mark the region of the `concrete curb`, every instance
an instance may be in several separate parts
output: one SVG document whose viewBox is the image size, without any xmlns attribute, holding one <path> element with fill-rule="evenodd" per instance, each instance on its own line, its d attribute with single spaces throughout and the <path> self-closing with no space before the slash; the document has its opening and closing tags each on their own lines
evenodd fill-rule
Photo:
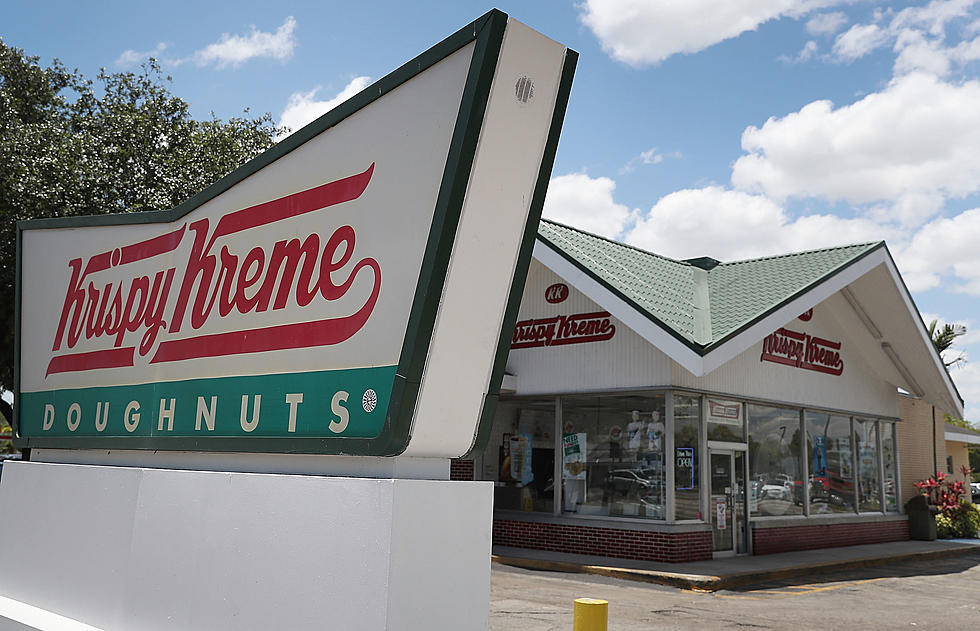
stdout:
<svg viewBox="0 0 980 631">
<path fill-rule="evenodd" d="M 621 579 L 665 585 L 688 590 L 711 592 L 738 587 L 742 587 L 798 577 L 892 564 L 906 561 L 934 559 L 960 556 L 967 553 L 980 551 L 978 546 L 964 544 L 945 549 L 884 556 L 867 557 L 765 570 L 757 570 L 727 574 L 722 576 L 689 574 L 582 564 L 563 561 L 553 561 L 496 555 L 491 556 L 492 561 L 500 564 L 536 570 L 591 574 Z"/>
</svg>

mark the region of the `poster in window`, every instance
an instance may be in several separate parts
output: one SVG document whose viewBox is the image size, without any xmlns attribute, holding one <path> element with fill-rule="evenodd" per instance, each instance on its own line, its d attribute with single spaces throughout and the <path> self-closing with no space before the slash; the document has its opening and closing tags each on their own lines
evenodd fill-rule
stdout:
<svg viewBox="0 0 980 631">
<path fill-rule="evenodd" d="M 819 435 L 814 437 L 812 470 L 814 477 L 826 477 L 827 461 L 826 436 Z"/>
<path fill-rule="evenodd" d="M 522 433 L 518 435 L 511 435 L 509 442 L 510 444 L 510 478 L 520 482 L 525 485 L 529 484 L 533 480 L 532 465 L 532 437 L 527 433 Z"/>
<path fill-rule="evenodd" d="M 849 437 L 843 437 L 837 440 L 839 449 L 838 453 L 838 457 L 840 476 L 843 480 L 851 479 L 851 445 Z"/>
<path fill-rule="evenodd" d="M 866 441 L 860 441 L 859 457 L 860 469 L 860 474 L 863 480 L 870 480 L 877 477 L 875 462 L 875 447 L 874 443 Z"/>
<path fill-rule="evenodd" d="M 711 423 L 738 426 L 742 426 L 742 404 L 739 402 L 708 398 L 707 403 L 708 408 L 707 413 L 707 420 Z"/>
<path fill-rule="evenodd" d="M 717 530 L 727 530 L 727 500 L 723 497 L 719 497 L 715 499 L 715 504 L 716 526 Z"/>
<path fill-rule="evenodd" d="M 519 434 L 505 433 L 502 437 L 502 443 L 500 454 L 499 479 L 503 482 L 520 482 L 527 485 L 533 478 L 531 474 L 531 437 L 525 433 Z"/>
<path fill-rule="evenodd" d="M 563 479 L 570 480 L 586 480 L 586 465 L 587 449 L 586 445 L 587 433 L 568 433 L 563 435 L 562 439 L 563 449 Z"/>
</svg>

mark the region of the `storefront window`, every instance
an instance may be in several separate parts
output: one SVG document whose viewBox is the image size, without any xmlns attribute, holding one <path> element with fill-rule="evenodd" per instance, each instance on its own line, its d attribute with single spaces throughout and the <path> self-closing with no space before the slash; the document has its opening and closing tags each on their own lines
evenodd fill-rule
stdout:
<svg viewBox="0 0 980 631">
<path fill-rule="evenodd" d="M 705 397 L 708 440 L 716 441 L 741 443 L 745 442 L 743 407 L 741 402 L 720 399 L 715 397 Z"/>
<path fill-rule="evenodd" d="M 880 473 L 877 449 L 877 423 L 873 420 L 855 418 L 854 423 L 854 430 L 856 443 L 858 447 L 859 508 L 861 512 L 881 511 L 881 494 Z"/>
<path fill-rule="evenodd" d="M 554 505 L 554 482 L 555 446 L 554 436 L 556 403 L 554 398 L 502 400 L 498 404 L 490 439 L 483 458 L 484 478 L 495 481 L 494 504 L 495 509 L 552 512 Z"/>
<path fill-rule="evenodd" d="M 657 393 L 648 395 L 580 396 L 562 398 L 563 444 L 563 510 L 567 513 L 665 519 L 665 475 L 664 468 L 665 396 Z"/>
<path fill-rule="evenodd" d="M 701 519 L 700 486 L 699 470 L 701 459 L 699 451 L 699 434 L 701 411 L 701 397 L 675 394 L 673 401 L 674 431 L 675 520 L 688 520 Z"/>
<path fill-rule="evenodd" d="M 748 443 L 751 480 L 749 486 L 750 516 L 770 516 L 799 515 L 803 513 L 803 468 L 800 458 L 801 445 L 800 414 L 798 410 L 749 404 L 747 408 L 749 438 Z"/>
<path fill-rule="evenodd" d="M 898 490 L 895 442 L 895 423 L 881 421 L 879 424 L 884 473 L 885 510 L 889 512 L 898 512 Z"/>
<path fill-rule="evenodd" d="M 852 473 L 852 455 L 849 417 L 819 412 L 806 411 L 807 451 L 810 474 L 810 514 L 854 512 L 854 477 Z"/>
</svg>

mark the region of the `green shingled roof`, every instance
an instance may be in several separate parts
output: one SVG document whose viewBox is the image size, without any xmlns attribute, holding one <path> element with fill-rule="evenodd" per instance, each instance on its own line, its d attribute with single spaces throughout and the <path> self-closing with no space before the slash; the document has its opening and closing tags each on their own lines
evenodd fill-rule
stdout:
<svg viewBox="0 0 980 631">
<path fill-rule="evenodd" d="M 554 222 L 541 220 L 537 237 L 555 248 L 569 260 L 663 326 L 691 348 L 704 352 L 875 249 L 884 246 L 882 242 L 846 246 L 726 263 L 720 263 L 706 258 L 683 261 L 674 260 Z"/>
</svg>

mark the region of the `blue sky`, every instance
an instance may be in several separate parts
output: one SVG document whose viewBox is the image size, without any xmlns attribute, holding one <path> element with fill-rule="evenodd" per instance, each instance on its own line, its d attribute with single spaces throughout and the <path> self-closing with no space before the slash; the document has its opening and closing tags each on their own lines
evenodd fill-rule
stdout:
<svg viewBox="0 0 980 631">
<path fill-rule="evenodd" d="M 968 404 L 967 418 L 980 421 L 980 104 L 980 0 L 935 0 L 931 2 L 840 0 L 589 0 L 581 3 L 540 0 L 536 2 L 499 2 L 496 7 L 581 53 L 545 212 L 547 216 L 679 259 L 705 255 L 726 260 L 862 241 L 886 240 L 925 318 L 965 324 L 970 332 L 957 346 L 967 360 L 951 373 Z M 192 2 L 10 3 L 0 10 L 0 37 L 49 63 L 55 57 L 93 78 L 100 68 L 128 71 L 152 54 L 173 78 L 172 91 L 190 102 L 195 117 L 271 112 L 275 119 L 297 128 L 492 7 L 476 2 Z"/>
</svg>

